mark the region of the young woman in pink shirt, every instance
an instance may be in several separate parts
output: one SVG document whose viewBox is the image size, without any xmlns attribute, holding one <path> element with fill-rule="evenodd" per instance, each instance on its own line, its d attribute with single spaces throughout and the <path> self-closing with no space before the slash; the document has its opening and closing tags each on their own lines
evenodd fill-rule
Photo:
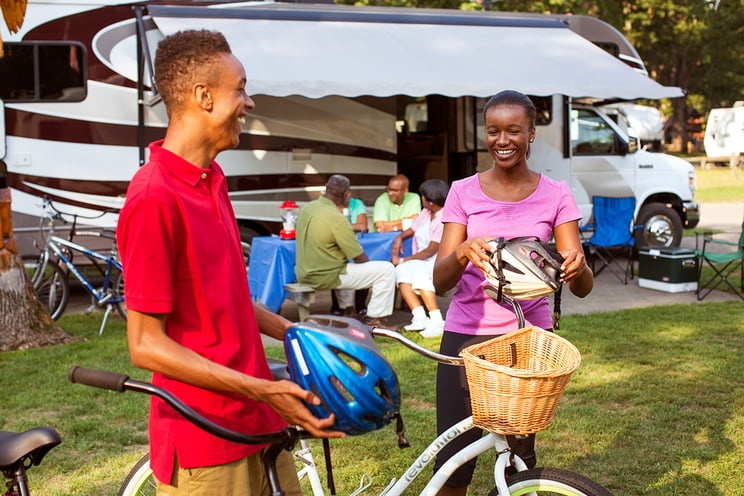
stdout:
<svg viewBox="0 0 744 496">
<path fill-rule="evenodd" d="M 458 285 L 449 307 L 440 349 L 441 353 L 455 356 L 465 347 L 517 330 L 517 320 L 510 305 L 494 301 L 484 293 L 485 279 L 481 270 L 488 262 L 488 241 L 501 237 L 536 236 L 546 243 L 553 237 L 558 250 L 564 258 L 561 278 L 575 295 L 584 298 L 593 288 L 593 276 L 585 261 L 579 235 L 578 222 L 581 216 L 567 185 L 530 170 L 527 160 L 535 134 L 536 108 L 528 97 L 518 92 L 507 90 L 494 95 L 485 106 L 486 145 L 494 163 L 491 169 L 453 183 L 443 210 L 442 220 L 444 227 L 433 276 L 435 288 L 442 293 Z M 440 363 L 437 374 L 437 426 L 440 433 L 456 422 L 471 415 L 469 395 L 464 368 Z M 551 314 L 547 298 L 522 302 L 527 324 L 547 329 L 552 327 Z M 475 466 L 474 460 L 455 472 L 441 491 L 440 495 L 465 495 Z M 509 436 L 511 448 L 530 466 L 535 465 L 534 435 L 522 440 Z M 471 430 L 440 453 L 435 464 L 435 471 L 460 448 L 482 434 L 479 430 Z"/>
</svg>

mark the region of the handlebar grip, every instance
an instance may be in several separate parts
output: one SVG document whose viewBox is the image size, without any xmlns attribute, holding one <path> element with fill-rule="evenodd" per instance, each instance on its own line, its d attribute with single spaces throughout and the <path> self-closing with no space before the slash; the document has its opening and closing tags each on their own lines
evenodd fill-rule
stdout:
<svg viewBox="0 0 744 496">
<path fill-rule="evenodd" d="M 89 386 L 121 392 L 125 391 L 124 383 L 130 378 L 126 375 L 120 374 L 114 372 L 85 368 L 78 366 L 73 366 L 68 373 L 68 380 L 73 383 L 77 383 Z"/>
</svg>

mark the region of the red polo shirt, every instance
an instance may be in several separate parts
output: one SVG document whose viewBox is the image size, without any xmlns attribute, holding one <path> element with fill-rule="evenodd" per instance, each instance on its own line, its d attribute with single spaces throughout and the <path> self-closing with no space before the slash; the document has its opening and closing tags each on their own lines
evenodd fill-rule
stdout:
<svg viewBox="0 0 744 496">
<path fill-rule="evenodd" d="M 129 186 L 126 201 L 119 217 L 117 236 L 123 264 L 128 308 L 145 313 L 167 313 L 166 330 L 169 338 L 213 361 L 255 377 L 271 378 L 251 301 L 236 219 L 229 200 L 225 177 L 220 167 L 214 161 L 209 169 L 201 169 L 163 148 L 161 141 L 150 145 L 150 161 L 135 174 Z M 234 461 L 257 451 L 261 447 L 238 445 L 212 436 L 187 421 L 155 397 L 151 402 L 149 431 L 152 469 L 159 480 L 169 483 L 176 453 L 180 465 L 186 468 L 215 465 Z M 248 433 L 276 432 L 287 424 L 267 405 L 239 395 L 213 392 L 176 381 L 160 374 L 153 374 L 153 383 L 168 390 L 206 417 L 227 428 Z"/>
</svg>

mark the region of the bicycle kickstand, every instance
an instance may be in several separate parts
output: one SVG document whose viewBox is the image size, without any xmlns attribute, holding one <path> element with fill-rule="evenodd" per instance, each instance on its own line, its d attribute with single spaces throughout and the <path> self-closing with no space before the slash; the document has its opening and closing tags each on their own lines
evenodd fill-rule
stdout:
<svg viewBox="0 0 744 496">
<path fill-rule="evenodd" d="M 111 304 L 107 304 L 101 326 L 99 330 L 99 336 L 101 336 L 110 314 L 113 309 L 113 305 Z"/>
</svg>

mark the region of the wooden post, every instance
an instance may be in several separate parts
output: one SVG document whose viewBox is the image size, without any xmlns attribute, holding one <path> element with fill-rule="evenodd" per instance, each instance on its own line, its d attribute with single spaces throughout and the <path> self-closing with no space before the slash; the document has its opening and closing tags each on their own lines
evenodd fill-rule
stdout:
<svg viewBox="0 0 744 496">
<path fill-rule="evenodd" d="M 11 195 L 9 187 L 0 188 L 0 271 L 7 271 L 10 266 L 11 258 L 17 255 L 18 251 L 17 242 L 13 234 L 13 230 L 11 208 Z"/>
</svg>

